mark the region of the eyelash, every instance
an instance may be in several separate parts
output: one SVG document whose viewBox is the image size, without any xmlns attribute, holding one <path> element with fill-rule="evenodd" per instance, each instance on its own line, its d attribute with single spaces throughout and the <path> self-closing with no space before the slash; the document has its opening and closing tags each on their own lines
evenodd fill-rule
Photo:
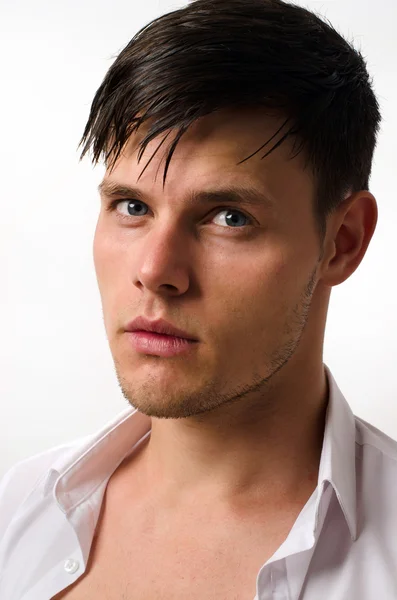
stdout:
<svg viewBox="0 0 397 600">
<path fill-rule="evenodd" d="M 251 217 L 243 211 L 230 207 L 225 206 L 223 207 L 219 207 L 219 210 L 214 208 L 214 211 L 217 210 L 217 212 L 230 211 L 239 213 L 245 216 L 250 222 L 249 224 L 235 229 L 246 230 L 253 226 L 254 222 L 252 217 Z M 108 206 L 106 207 L 106 211 L 110 213 L 115 211 L 117 205 L 123 202 L 138 202 L 144 204 L 148 206 L 145 202 L 128 198 L 116 199 L 110 202 Z M 119 219 L 128 220 L 135 217 L 133 215 L 127 216 L 119 213 L 118 215 Z M 231 227 L 227 227 L 223 229 L 235 230 Z"/>
</svg>

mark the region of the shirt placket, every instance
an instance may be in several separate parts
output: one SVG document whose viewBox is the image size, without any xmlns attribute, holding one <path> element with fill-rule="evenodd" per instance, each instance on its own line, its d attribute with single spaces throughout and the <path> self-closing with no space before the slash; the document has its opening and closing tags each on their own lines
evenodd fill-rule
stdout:
<svg viewBox="0 0 397 600">
<path fill-rule="evenodd" d="M 286 563 L 285 559 L 279 560 L 266 566 L 262 571 L 259 577 L 258 586 L 258 593 L 255 600 L 291 600 L 287 578 Z"/>
</svg>

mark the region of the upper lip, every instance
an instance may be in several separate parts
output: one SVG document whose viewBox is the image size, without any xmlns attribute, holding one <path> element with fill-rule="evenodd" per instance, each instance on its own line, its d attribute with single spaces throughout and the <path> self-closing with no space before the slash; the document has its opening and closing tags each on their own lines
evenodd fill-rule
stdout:
<svg viewBox="0 0 397 600">
<path fill-rule="evenodd" d="M 142 316 L 139 316 L 129 323 L 126 327 L 126 331 L 130 332 L 139 331 L 145 331 L 174 336 L 183 338 L 194 341 L 199 341 L 187 332 L 177 328 L 163 319 L 159 319 L 151 321 Z"/>
</svg>

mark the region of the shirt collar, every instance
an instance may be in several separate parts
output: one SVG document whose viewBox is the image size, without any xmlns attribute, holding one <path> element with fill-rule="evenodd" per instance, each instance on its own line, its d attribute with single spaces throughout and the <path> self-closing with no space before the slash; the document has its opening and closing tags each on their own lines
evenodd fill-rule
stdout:
<svg viewBox="0 0 397 600">
<path fill-rule="evenodd" d="M 85 443 L 75 448 L 66 456 L 60 457 L 53 465 L 44 481 L 43 494 L 47 495 L 52 491 L 55 499 L 62 510 L 67 514 L 87 498 L 105 481 L 110 477 L 127 455 L 133 452 L 135 447 L 151 429 L 151 418 L 131 407 L 119 414 L 102 429 Z M 356 506 L 355 435 L 355 418 L 327 365 L 324 366 L 329 386 L 329 400 L 327 410 L 323 444 L 320 461 L 317 493 L 322 494 L 324 483 L 329 480 L 335 492 L 349 528 L 352 540 L 357 538 Z M 318 507 L 314 530 L 316 530 L 319 516 Z"/>
<path fill-rule="evenodd" d="M 352 540 L 357 540 L 356 490 L 356 459 L 355 455 L 356 443 L 356 428 L 354 415 L 350 407 L 337 384 L 328 366 L 324 364 L 329 386 L 329 399 L 327 411 L 323 445 L 319 469 L 318 485 L 319 489 L 325 481 L 329 481 L 333 487 L 349 528 Z"/>
</svg>

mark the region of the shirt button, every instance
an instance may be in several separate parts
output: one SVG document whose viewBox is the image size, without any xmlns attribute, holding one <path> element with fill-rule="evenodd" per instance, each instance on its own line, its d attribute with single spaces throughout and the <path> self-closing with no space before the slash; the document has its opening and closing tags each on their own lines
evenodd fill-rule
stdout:
<svg viewBox="0 0 397 600">
<path fill-rule="evenodd" d="M 78 570 L 79 566 L 79 562 L 76 560 L 73 559 L 69 559 L 65 561 L 64 566 L 65 571 L 71 574 L 75 573 Z"/>
</svg>

